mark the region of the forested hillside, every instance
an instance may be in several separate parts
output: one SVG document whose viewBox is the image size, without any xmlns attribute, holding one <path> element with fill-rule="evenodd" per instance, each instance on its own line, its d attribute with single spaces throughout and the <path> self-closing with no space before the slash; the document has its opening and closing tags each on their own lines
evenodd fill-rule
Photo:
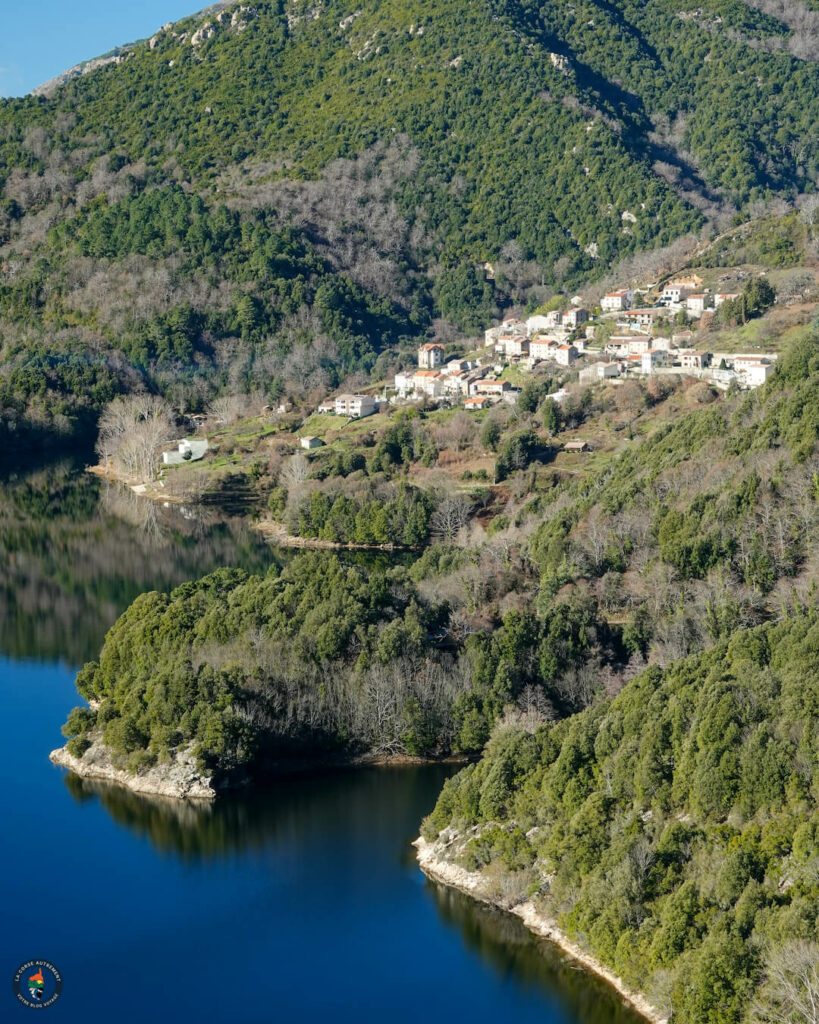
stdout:
<svg viewBox="0 0 819 1024">
<path fill-rule="evenodd" d="M 559 415 L 604 419 L 616 431 L 607 392 L 585 392 L 580 404 L 559 414 L 547 399 L 523 420 L 488 420 L 500 459 L 507 459 L 506 514 L 495 514 L 486 531 L 468 523 L 471 506 L 464 495 L 463 526 L 450 529 L 446 502 L 436 498 L 401 479 L 407 467 L 386 457 L 386 443 L 374 444 L 349 477 L 314 480 L 293 477 L 270 496 L 291 508 L 295 528 L 308 536 L 351 536 L 366 541 L 402 536 L 427 547 L 411 564 L 372 574 L 327 551 L 302 556 L 262 578 L 226 571 L 166 595 L 144 594 L 113 627 L 100 656 L 79 674 L 80 692 L 100 707 L 75 714 L 67 727 L 76 751 L 98 730 L 134 771 L 192 742 L 210 768 L 259 770 L 262 761 L 311 750 L 479 753 L 498 721 L 510 713 L 531 722 L 568 717 L 618 691 L 648 663 L 664 666 L 722 641 L 744 626 L 778 620 L 810 601 L 815 571 L 813 545 L 819 518 L 819 494 L 813 450 L 819 429 L 819 328 L 813 327 L 783 357 L 777 373 L 759 394 L 718 399 L 706 389 L 669 395 L 637 423 L 639 394 L 616 388 L 633 437 L 571 472 L 546 449 L 535 431 L 538 416 L 555 431 Z M 407 459 L 425 440 L 423 419 L 394 423 L 392 431 L 406 429 Z"/>
<path fill-rule="evenodd" d="M 817 883 L 816 717 L 819 694 L 819 626 L 813 606 L 779 624 L 739 631 L 704 654 L 641 674 L 617 697 L 568 720 L 527 731 L 516 722 L 496 731 L 481 761 L 448 780 L 423 833 L 433 840 L 443 831 L 452 857 L 469 869 L 494 873 L 497 891 L 513 902 L 529 895 L 571 935 L 678 1022 L 810 1021 L 799 999 L 810 999 L 811 971 L 815 971 L 819 887 Z"/>
<path fill-rule="evenodd" d="M 99 410 L 116 393 L 147 387 L 196 412 L 218 391 L 257 391 L 268 397 L 331 388 L 352 371 L 383 379 L 399 351 L 434 330 L 476 331 L 509 302 L 539 302 L 555 288 L 602 277 L 619 260 L 715 224 L 774 196 L 789 200 L 816 187 L 817 66 L 782 22 L 739 3 L 680 4 L 527 4 L 510 2 L 304 2 L 240 4 L 160 30 L 151 40 L 126 49 L 117 61 L 39 96 L 0 102 L 0 423 L 18 438 L 53 438 L 92 429 Z"/>
</svg>

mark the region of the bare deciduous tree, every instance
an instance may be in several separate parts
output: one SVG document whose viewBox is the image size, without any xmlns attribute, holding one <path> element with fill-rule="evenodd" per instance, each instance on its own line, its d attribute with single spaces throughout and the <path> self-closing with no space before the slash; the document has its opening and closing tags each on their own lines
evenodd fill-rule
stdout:
<svg viewBox="0 0 819 1024">
<path fill-rule="evenodd" d="M 233 394 L 219 397 L 212 402 L 208 410 L 208 414 L 214 421 L 227 425 L 233 424 L 247 414 L 248 404 L 248 398 L 244 395 Z"/>
<path fill-rule="evenodd" d="M 460 531 L 466 524 L 472 510 L 472 504 L 464 494 L 444 497 L 430 518 L 430 527 L 433 535 L 443 540 L 450 542 L 454 541 Z"/>
<path fill-rule="evenodd" d="M 307 480 L 310 470 L 310 465 L 308 459 L 304 456 L 300 454 L 295 454 L 289 458 L 282 468 L 279 478 L 288 491 L 296 489 Z"/>
<path fill-rule="evenodd" d="M 768 954 L 765 970 L 765 981 L 752 1007 L 751 1019 L 758 1024 L 819 1024 L 819 945 L 812 941 L 797 939 L 789 942 Z"/>
<path fill-rule="evenodd" d="M 109 462 L 116 471 L 131 479 L 146 481 L 153 477 L 158 446 L 172 436 L 174 423 L 170 408 L 164 400 L 148 394 L 137 394 L 122 398 L 117 398 L 106 407 L 100 419 L 97 452 L 103 462 Z"/>
</svg>

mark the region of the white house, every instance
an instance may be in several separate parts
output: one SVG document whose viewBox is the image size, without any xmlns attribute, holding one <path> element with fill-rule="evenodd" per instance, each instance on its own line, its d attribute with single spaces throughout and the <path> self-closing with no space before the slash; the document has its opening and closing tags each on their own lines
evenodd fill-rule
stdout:
<svg viewBox="0 0 819 1024">
<path fill-rule="evenodd" d="M 335 414 L 345 416 L 352 418 L 361 418 L 375 413 L 376 409 L 376 405 L 375 400 L 372 396 L 344 394 L 336 397 L 335 402 Z"/>
<path fill-rule="evenodd" d="M 628 354 L 637 354 L 642 355 L 655 347 L 653 343 L 653 338 L 649 336 L 634 336 L 627 339 L 627 350 Z"/>
<path fill-rule="evenodd" d="M 495 396 L 499 397 L 510 388 L 509 382 L 505 380 L 496 380 L 480 379 L 470 384 L 470 396 L 481 395 Z"/>
<path fill-rule="evenodd" d="M 472 376 L 466 372 L 461 372 L 447 375 L 442 378 L 443 382 L 443 388 L 446 393 L 456 394 L 468 394 L 470 381 L 478 378 Z"/>
<path fill-rule="evenodd" d="M 653 327 L 655 318 L 655 313 L 650 309 L 637 309 L 624 311 L 620 319 L 625 324 L 632 326 L 636 326 L 647 331 L 651 331 Z"/>
<path fill-rule="evenodd" d="M 584 308 L 578 307 L 569 310 L 563 314 L 562 321 L 562 325 L 574 330 L 589 319 L 589 312 Z"/>
<path fill-rule="evenodd" d="M 685 288 L 675 284 L 666 286 L 663 291 L 661 298 L 664 303 L 674 305 L 678 305 L 685 301 L 689 293 Z"/>
<path fill-rule="evenodd" d="M 681 368 L 686 369 L 701 370 L 709 365 L 711 360 L 711 354 L 706 352 L 693 350 L 684 350 L 676 353 L 676 358 Z"/>
<path fill-rule="evenodd" d="M 317 436 L 308 435 L 300 438 L 301 447 L 306 450 L 311 450 L 323 446 L 324 442 Z"/>
<path fill-rule="evenodd" d="M 360 418 L 374 414 L 377 410 L 377 405 L 375 400 L 372 396 L 366 395 L 353 395 L 352 400 L 349 405 L 349 415 L 353 418 Z"/>
<path fill-rule="evenodd" d="M 656 368 L 660 366 L 664 366 L 666 362 L 667 354 L 663 349 L 650 349 L 641 353 L 641 372 L 649 374 L 653 373 Z"/>
<path fill-rule="evenodd" d="M 686 301 L 686 310 L 693 315 L 700 315 L 707 309 L 709 297 L 707 293 L 694 293 L 687 296 Z"/>
<path fill-rule="evenodd" d="M 774 364 L 777 360 L 778 356 L 774 353 L 760 353 L 758 354 L 737 354 L 732 357 L 729 355 L 721 355 L 720 358 L 725 358 L 731 360 L 733 367 L 736 372 L 752 367 L 760 362 L 766 364 Z"/>
<path fill-rule="evenodd" d="M 554 357 L 556 362 L 560 365 L 565 366 L 570 366 L 577 358 L 577 351 L 574 345 L 563 344 L 556 347 Z"/>
<path fill-rule="evenodd" d="M 164 465 L 177 465 L 189 462 L 201 460 L 207 452 L 209 445 L 207 439 L 191 439 L 185 438 L 178 442 L 176 449 L 162 452 L 162 460 Z"/>
<path fill-rule="evenodd" d="M 716 293 L 714 296 L 714 308 L 718 309 L 724 302 L 736 300 L 740 297 L 740 293 Z"/>
<path fill-rule="evenodd" d="M 444 378 L 438 371 L 426 369 L 426 370 L 417 370 L 413 377 L 413 390 L 421 394 L 424 394 L 430 397 L 439 397 L 443 392 L 443 386 Z"/>
<path fill-rule="evenodd" d="M 607 363 L 597 362 L 586 367 L 579 372 L 579 382 L 582 384 L 591 384 L 596 383 L 601 380 L 618 377 L 620 372 L 618 363 L 614 362 Z"/>
<path fill-rule="evenodd" d="M 443 362 L 444 346 L 436 343 L 427 343 L 419 347 L 418 352 L 418 367 L 426 369 L 432 369 L 438 366 Z"/>
<path fill-rule="evenodd" d="M 601 308 L 605 311 L 620 311 L 628 309 L 633 303 L 633 291 L 630 289 L 619 289 L 619 290 L 605 294 L 601 301 Z"/>
<path fill-rule="evenodd" d="M 505 341 L 505 352 L 507 356 L 525 356 L 529 354 L 530 343 L 527 337 L 520 336 L 509 338 Z"/>
<path fill-rule="evenodd" d="M 558 346 L 558 343 L 552 339 L 538 339 L 530 342 L 530 355 L 533 360 L 537 360 L 554 359 L 554 353 Z"/>
<path fill-rule="evenodd" d="M 755 364 L 746 363 L 744 367 L 741 371 L 737 371 L 737 375 L 742 383 L 749 388 L 755 388 L 764 384 L 774 371 L 774 365 L 760 361 Z"/>
<path fill-rule="evenodd" d="M 405 396 L 413 390 L 413 373 L 399 373 L 395 375 L 394 382 L 395 389 L 400 395 Z"/>
<path fill-rule="evenodd" d="M 529 317 L 526 321 L 526 327 L 528 335 L 533 335 L 539 331 L 549 329 L 560 324 L 560 313 L 557 314 L 558 320 L 554 319 L 555 313 L 551 312 L 545 315 L 540 314 Z"/>
</svg>

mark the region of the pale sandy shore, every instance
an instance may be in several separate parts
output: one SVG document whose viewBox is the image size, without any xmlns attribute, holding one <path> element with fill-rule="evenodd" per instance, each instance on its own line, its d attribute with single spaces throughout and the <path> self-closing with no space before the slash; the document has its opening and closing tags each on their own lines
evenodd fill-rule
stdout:
<svg viewBox="0 0 819 1024">
<path fill-rule="evenodd" d="M 484 878 L 477 872 L 470 872 L 445 859 L 442 846 L 419 837 L 413 844 L 416 848 L 419 865 L 426 875 L 438 882 L 457 889 L 473 898 L 495 906 L 520 918 L 527 928 L 536 934 L 550 941 L 586 968 L 607 982 L 639 1013 L 653 1024 L 667 1024 L 667 1018 L 639 992 L 630 988 L 616 975 L 585 950 L 566 936 L 554 921 L 542 914 L 530 900 L 511 907 L 504 907 L 489 896 Z"/>
</svg>

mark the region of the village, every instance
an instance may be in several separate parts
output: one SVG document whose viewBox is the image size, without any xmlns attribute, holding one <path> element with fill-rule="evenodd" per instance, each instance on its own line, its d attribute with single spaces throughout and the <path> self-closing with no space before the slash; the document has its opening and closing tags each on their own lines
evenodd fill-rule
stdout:
<svg viewBox="0 0 819 1024">
<path fill-rule="evenodd" d="M 423 400 L 445 406 L 460 406 L 475 413 L 497 403 L 516 403 L 524 375 L 551 367 L 561 370 L 565 383 L 575 380 L 582 385 L 667 374 L 693 376 L 725 391 L 731 386 L 752 390 L 764 384 L 774 369 L 778 354 L 709 351 L 694 345 L 697 326 L 705 326 L 724 303 L 737 301 L 741 293 L 712 293 L 696 275 L 673 279 L 651 295 L 623 287 L 603 295 L 595 313 L 584 307 L 582 295 L 572 296 L 566 308 L 531 315 L 524 320 L 512 316 L 485 331 L 482 341 L 460 356 L 445 358 L 447 346 L 440 342 L 427 342 L 417 349 L 417 367 L 395 374 L 392 389 L 386 387 L 380 396 L 369 394 L 343 394 L 322 403 L 317 411 L 355 419 L 374 414 L 384 406 Z M 559 403 L 569 394 L 563 387 L 549 396 Z"/>
</svg>

